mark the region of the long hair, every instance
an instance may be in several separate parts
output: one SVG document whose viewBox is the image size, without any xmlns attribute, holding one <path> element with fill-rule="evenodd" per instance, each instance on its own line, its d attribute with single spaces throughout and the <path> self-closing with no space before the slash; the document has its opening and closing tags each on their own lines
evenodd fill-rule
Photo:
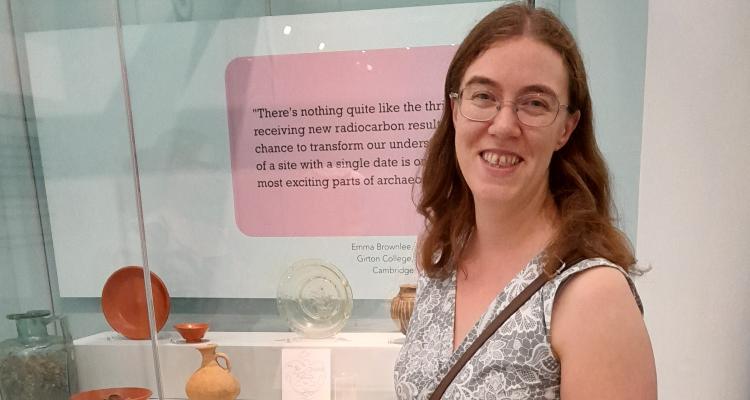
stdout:
<svg viewBox="0 0 750 400">
<path fill-rule="evenodd" d="M 455 147 L 455 134 L 449 93 L 458 91 L 460 83 L 467 69 L 483 52 L 496 43 L 522 36 L 530 37 L 553 48 L 562 58 L 567 71 L 570 96 L 569 113 L 580 112 L 580 120 L 565 146 L 553 154 L 549 168 L 549 187 L 560 217 L 559 225 L 555 236 L 545 250 L 545 269 L 550 274 L 559 267 L 561 262 L 571 265 L 586 258 L 604 257 L 628 270 L 634 265 L 635 259 L 627 238 L 615 225 L 609 176 L 605 161 L 597 146 L 594 133 L 592 107 L 585 70 L 580 52 L 572 35 L 562 22 L 550 12 L 543 9 L 532 9 L 520 4 L 511 4 L 499 8 L 487 15 L 474 27 L 456 51 L 446 75 L 444 93 L 445 107 L 439 124 L 429 144 L 422 170 L 422 191 L 417 206 L 418 212 L 425 217 L 425 230 L 418 241 L 417 264 L 428 276 L 441 278 L 450 274 L 458 265 L 464 248 L 475 227 L 474 203 L 472 194 L 458 166 Z"/>
</svg>

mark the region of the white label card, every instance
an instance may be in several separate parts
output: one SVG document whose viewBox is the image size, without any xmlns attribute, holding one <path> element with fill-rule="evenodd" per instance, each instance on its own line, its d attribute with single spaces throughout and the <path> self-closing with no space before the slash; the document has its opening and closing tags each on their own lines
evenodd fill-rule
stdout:
<svg viewBox="0 0 750 400">
<path fill-rule="evenodd" d="M 282 351 L 282 400 L 331 400 L 331 349 L 285 348 Z"/>
</svg>

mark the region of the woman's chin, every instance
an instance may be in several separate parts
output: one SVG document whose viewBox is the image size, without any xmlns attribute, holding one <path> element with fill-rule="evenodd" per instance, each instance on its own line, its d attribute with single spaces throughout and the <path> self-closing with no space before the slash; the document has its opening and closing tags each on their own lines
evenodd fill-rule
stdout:
<svg viewBox="0 0 750 400">
<path fill-rule="evenodd" d="M 517 196 L 515 191 L 506 186 L 488 185 L 478 185 L 477 190 L 472 189 L 472 192 L 475 202 L 492 203 L 499 205 L 506 204 L 512 204 Z"/>
</svg>

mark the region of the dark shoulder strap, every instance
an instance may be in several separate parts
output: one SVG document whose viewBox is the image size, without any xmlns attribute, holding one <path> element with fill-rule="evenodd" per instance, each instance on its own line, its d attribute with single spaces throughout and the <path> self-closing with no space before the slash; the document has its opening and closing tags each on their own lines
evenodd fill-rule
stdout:
<svg viewBox="0 0 750 400">
<path fill-rule="evenodd" d="M 490 337 L 501 327 L 508 318 L 512 315 L 538 291 L 545 284 L 552 278 L 543 270 L 539 277 L 531 283 L 503 309 L 499 315 L 489 324 L 455 363 L 441 381 L 428 400 L 440 400 L 448 387 L 464 366 L 486 341 Z M 559 274 L 565 267 L 564 263 L 555 274 Z"/>
</svg>

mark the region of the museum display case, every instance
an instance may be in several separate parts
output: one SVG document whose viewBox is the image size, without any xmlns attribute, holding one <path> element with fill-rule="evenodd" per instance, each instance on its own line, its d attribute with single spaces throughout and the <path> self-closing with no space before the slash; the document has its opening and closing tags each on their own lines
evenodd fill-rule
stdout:
<svg viewBox="0 0 750 400">
<path fill-rule="evenodd" d="M 393 399 L 392 370 L 413 306 L 416 279 L 415 244 L 422 222 L 414 210 L 423 150 L 443 110 L 442 78 L 455 46 L 478 19 L 505 1 L 413 1 L 87 0 L 2 0 L 0 8 L 0 227 L 0 313 L 6 317 L 0 326 L 0 399 L 52 398 L 104 398 L 115 395 L 171 399 L 187 399 L 186 385 L 209 375 L 226 379 L 228 399 L 286 399 Z M 581 28 L 580 18 L 615 17 L 610 6 L 581 11 L 573 1 L 536 1 L 562 16 L 579 35 L 592 64 L 592 90 L 604 97 L 618 92 L 602 108 L 622 107 L 627 117 L 598 114 L 597 123 L 609 129 L 601 140 L 616 176 L 616 194 L 625 232 L 634 236 L 640 139 L 619 134 L 625 130 L 639 131 L 642 104 L 635 102 L 643 88 L 618 83 L 634 76 L 642 83 L 646 11 L 644 1 L 627 27 Z M 611 35 L 635 37 L 623 65 L 608 65 L 610 51 L 597 47 L 594 37 L 609 29 Z"/>
</svg>

